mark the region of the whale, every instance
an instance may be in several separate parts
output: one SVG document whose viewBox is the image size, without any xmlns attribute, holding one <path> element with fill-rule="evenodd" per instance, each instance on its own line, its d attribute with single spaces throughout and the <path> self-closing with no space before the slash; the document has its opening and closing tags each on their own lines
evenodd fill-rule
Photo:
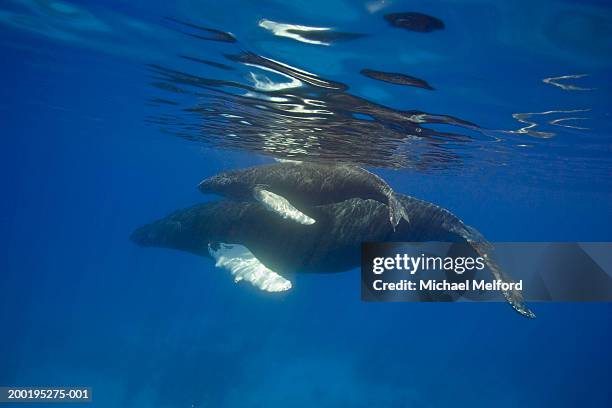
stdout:
<svg viewBox="0 0 612 408">
<path fill-rule="evenodd" d="M 431 242 L 435 241 L 465 243 L 478 255 L 483 257 L 494 278 L 506 282 L 512 282 L 490 256 L 492 247 L 478 231 L 466 224 L 449 211 L 434 204 L 407 195 L 397 194 L 397 200 L 410 218 L 410 223 L 403 221 L 394 229 L 388 221 L 388 206 L 374 199 L 351 198 L 337 203 L 314 206 L 309 213 L 318 219 L 315 224 L 304 225 L 276 215 L 258 201 L 235 201 L 229 200 L 211 201 L 176 211 L 161 219 L 136 229 L 130 238 L 139 246 L 166 248 L 188 252 L 214 260 L 216 266 L 229 271 L 236 281 L 244 280 L 265 291 L 276 292 L 291 289 L 293 276 L 298 273 L 336 273 L 350 270 L 359 266 L 362 242 Z M 523 316 L 534 317 L 519 291 L 508 290 L 501 292 L 508 303 Z"/>
<path fill-rule="evenodd" d="M 358 166 L 343 164 L 327 164 L 300 162 L 281 162 L 277 163 L 224 172 L 203 180 L 198 187 L 201 192 L 207 194 L 217 194 L 234 200 L 243 201 L 257 200 L 267 208 L 280 216 L 302 224 L 315 224 L 318 215 L 312 213 L 312 207 L 339 202 L 352 198 L 373 199 L 388 206 L 388 218 L 394 229 L 402 219 L 409 220 L 407 213 L 398 200 L 394 191 L 382 178 Z"/>
</svg>

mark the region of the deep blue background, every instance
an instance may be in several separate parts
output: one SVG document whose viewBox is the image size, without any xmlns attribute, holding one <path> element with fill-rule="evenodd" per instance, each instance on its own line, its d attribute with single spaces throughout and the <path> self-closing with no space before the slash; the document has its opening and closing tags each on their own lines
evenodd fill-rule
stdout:
<svg viewBox="0 0 612 408">
<path fill-rule="evenodd" d="M 2 3 L 0 18 L 0 128 L 2 144 L 0 162 L 0 385 L 81 385 L 94 387 L 95 407 L 214 407 L 339 406 L 423 407 L 608 406 L 612 401 L 609 370 L 612 363 L 609 304 L 536 304 L 537 320 L 524 320 L 504 304 L 364 304 L 359 299 L 359 276 L 356 271 L 331 276 L 299 276 L 291 292 L 272 296 L 235 283 L 209 261 L 185 253 L 137 248 L 127 239 L 134 228 L 174 210 L 203 200 L 195 187 L 201 179 L 220 170 L 266 162 L 271 159 L 242 152 L 214 150 L 161 133 L 144 122 L 151 109 L 145 102 L 153 95 L 145 63 L 176 59 L 174 39 L 155 28 L 161 16 L 179 16 L 234 33 L 240 41 L 273 57 L 350 84 L 355 93 L 398 108 L 414 108 L 457 115 L 495 129 L 518 129 L 511 113 L 566 109 L 591 108 L 588 132 L 557 128 L 557 137 L 543 141 L 520 136 L 541 150 L 537 160 L 523 157 L 519 148 L 507 163 L 493 162 L 479 172 L 454 173 L 377 170 L 396 190 L 443 205 L 480 230 L 490 241 L 612 241 L 610 134 L 611 11 L 603 1 L 578 4 L 551 1 L 423 4 L 393 2 L 379 13 L 369 14 L 361 2 L 266 2 L 256 7 L 248 2 L 159 2 L 133 2 L 129 9 L 120 2 L 81 3 L 78 16 L 69 18 L 49 8 L 59 3 L 20 1 Z M 255 24 L 260 17 L 303 24 L 331 26 L 381 36 L 326 49 L 273 37 Z M 415 9 L 441 17 L 454 35 L 415 43 L 389 40 L 398 33 L 384 25 L 380 13 Z M 358 58 L 384 58 L 384 67 L 403 69 L 402 60 L 441 89 L 437 94 L 418 91 L 407 101 L 405 91 L 355 75 Z M 542 78 L 570 73 L 590 73 L 580 84 L 599 88 L 592 92 L 567 92 L 541 83 Z M 593 156 L 603 160 L 598 172 L 564 159 L 580 149 L 587 139 Z M 138 35 L 126 29 L 141 21 L 151 26 L 138 28 Z M 96 30 L 96 21 L 106 22 L 109 32 Z M 592 16 L 564 21 L 567 9 L 572 16 Z M 15 19 L 15 15 L 28 16 L 32 24 Z"/>
</svg>

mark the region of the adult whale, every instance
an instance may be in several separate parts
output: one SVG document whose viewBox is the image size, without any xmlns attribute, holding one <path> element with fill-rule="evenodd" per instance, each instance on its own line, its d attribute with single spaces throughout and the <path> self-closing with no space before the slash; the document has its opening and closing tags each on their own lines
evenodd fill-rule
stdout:
<svg viewBox="0 0 612 408">
<path fill-rule="evenodd" d="M 309 209 L 319 222 L 309 225 L 303 225 L 276 215 L 259 202 L 213 201 L 177 211 L 151 224 L 138 228 L 132 235 L 132 240 L 141 246 L 170 248 L 189 252 L 202 256 L 215 258 L 217 266 L 228 269 L 237 280 L 246 280 L 263 290 L 276 291 L 289 289 L 291 285 L 289 278 L 296 273 L 331 273 L 345 271 L 359 266 L 361 243 L 369 241 L 435 241 L 467 243 L 476 254 L 484 257 L 494 278 L 507 282 L 512 282 L 495 263 L 489 255 L 491 247 L 480 233 L 447 210 L 431 203 L 408 196 L 397 194 L 397 198 L 410 218 L 410 223 L 402 222 L 395 229 L 388 223 L 388 206 L 375 200 L 355 198 L 332 204 L 317 206 Z M 502 293 L 506 299 L 516 311 L 527 317 L 535 317 L 524 303 L 521 293 L 513 289 Z"/>
<path fill-rule="evenodd" d="M 314 224 L 318 218 L 309 210 L 314 206 L 340 202 L 352 198 L 372 199 L 388 205 L 389 220 L 395 229 L 402 218 L 409 220 L 404 208 L 399 202 L 394 191 L 382 178 L 360 167 L 343 164 L 329 164 L 302 162 L 283 162 L 224 172 L 206 179 L 198 185 L 202 193 L 214 193 L 236 200 L 248 200 L 255 199 L 274 212 L 285 218 L 291 219 L 302 224 Z"/>
</svg>

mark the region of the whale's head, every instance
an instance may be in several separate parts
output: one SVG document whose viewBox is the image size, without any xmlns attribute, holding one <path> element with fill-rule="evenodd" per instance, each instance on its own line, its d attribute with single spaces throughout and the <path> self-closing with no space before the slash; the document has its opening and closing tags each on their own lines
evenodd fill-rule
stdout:
<svg viewBox="0 0 612 408">
<path fill-rule="evenodd" d="M 198 189 L 205 194 L 216 194 L 228 197 L 239 198 L 243 196 L 250 195 L 250 189 L 246 182 L 230 172 L 231 173 L 222 173 L 205 179 L 198 185 Z"/>
<path fill-rule="evenodd" d="M 222 174 L 209 177 L 201 181 L 197 188 L 202 192 L 206 194 L 215 193 L 220 193 L 224 192 L 228 189 L 230 189 L 234 181 L 235 180 Z"/>
</svg>

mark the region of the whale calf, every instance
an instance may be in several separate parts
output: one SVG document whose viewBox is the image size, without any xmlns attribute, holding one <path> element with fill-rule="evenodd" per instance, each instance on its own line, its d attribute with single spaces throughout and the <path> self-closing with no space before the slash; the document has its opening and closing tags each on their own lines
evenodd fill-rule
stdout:
<svg viewBox="0 0 612 408">
<path fill-rule="evenodd" d="M 341 202 L 313 207 L 310 212 L 317 220 L 316 224 L 304 225 L 276 215 L 259 202 L 213 201 L 177 211 L 151 224 L 138 228 L 132 235 L 132 240 L 140 246 L 171 248 L 214 259 L 217 265 L 229 270 L 236 280 L 247 280 L 261 289 L 273 291 L 286 290 L 291 287 L 291 277 L 296 273 L 336 273 L 359 267 L 362 242 L 409 241 L 419 242 L 434 241 L 467 243 L 478 255 L 483 256 L 495 279 L 505 282 L 513 282 L 495 263 L 489 255 L 491 247 L 480 233 L 447 210 L 431 203 L 408 196 L 397 194 L 397 198 L 410 218 L 410 223 L 402 222 L 395 229 L 388 223 L 388 206 L 378 201 L 370 199 L 352 198 Z M 514 309 L 524 316 L 535 317 L 526 305 L 520 292 L 511 289 L 502 293 Z M 236 258 L 232 258 L 232 252 L 239 254 Z"/>
<path fill-rule="evenodd" d="M 236 200 L 248 201 L 254 199 L 260 202 L 270 210 L 285 218 L 304 224 L 314 224 L 318 217 L 310 212 L 313 206 L 335 203 L 352 198 L 372 199 L 388 205 L 388 218 L 394 228 L 398 225 L 401 219 L 410 220 L 404 208 L 398 200 L 394 191 L 382 178 L 360 167 L 341 164 L 335 165 L 300 162 L 283 162 L 220 173 L 204 180 L 198 185 L 202 193 L 214 193 Z"/>
</svg>

